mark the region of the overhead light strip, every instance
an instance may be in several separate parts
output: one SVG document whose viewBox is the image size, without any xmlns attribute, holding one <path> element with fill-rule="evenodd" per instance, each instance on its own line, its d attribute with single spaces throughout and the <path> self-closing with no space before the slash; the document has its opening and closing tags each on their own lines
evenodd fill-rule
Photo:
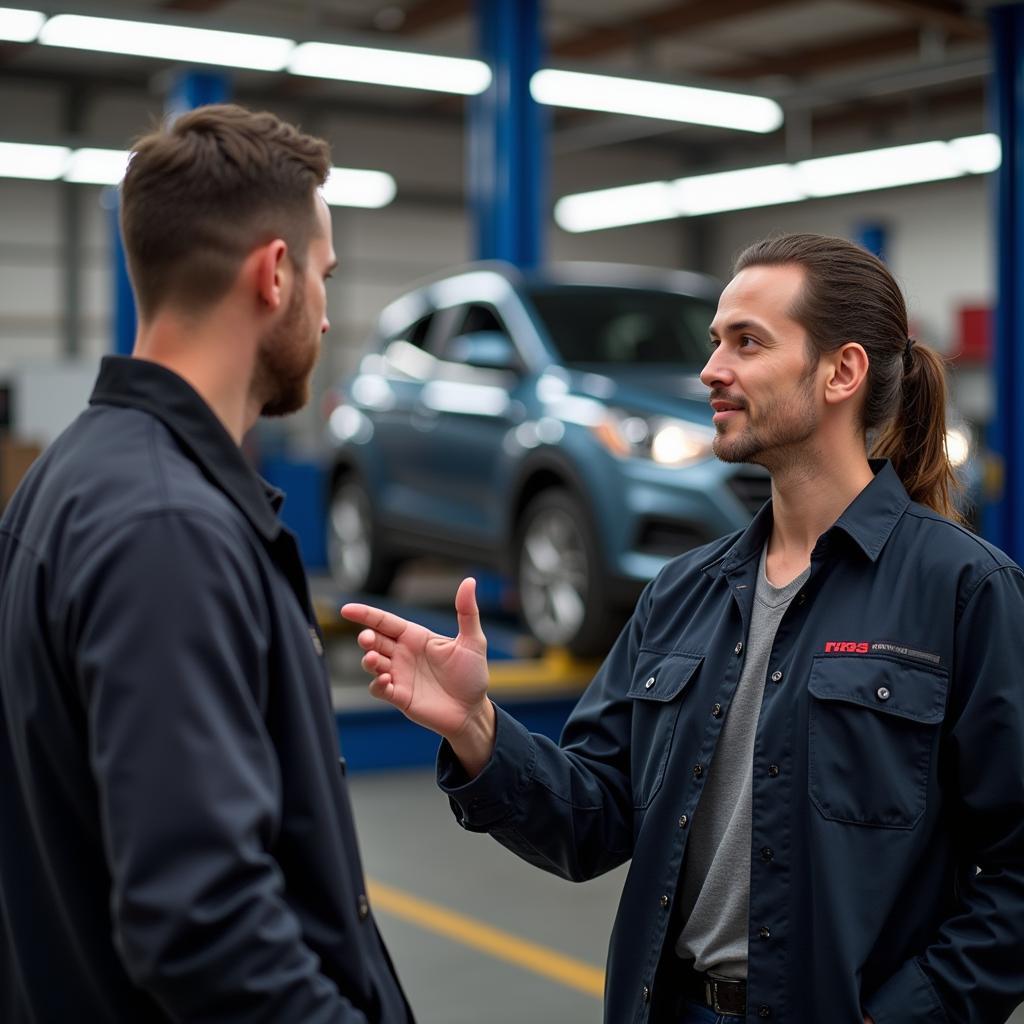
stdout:
<svg viewBox="0 0 1024 1024">
<path fill-rule="evenodd" d="M 37 37 L 39 32 L 46 20 L 46 15 L 38 11 L 15 9 L 0 7 L 0 40 L 7 42 L 24 43 L 32 43 Z"/>
<path fill-rule="evenodd" d="M 71 149 L 67 147 L 50 145 L 34 145 L 0 142 L 0 177 L 33 180 L 62 180 L 75 183 L 115 186 L 123 179 L 131 153 L 126 150 L 90 148 Z M 376 170 L 332 167 L 321 193 L 329 205 L 373 209 L 384 207 L 393 201 L 397 192 L 395 180 L 391 174 Z"/>
<path fill-rule="evenodd" d="M 546 105 L 615 113 L 761 133 L 775 132 L 782 124 L 785 117 L 779 104 L 765 97 L 637 79 L 553 69 L 545 69 L 535 73 L 530 82 L 531 94 L 536 101 Z"/>
<path fill-rule="evenodd" d="M 492 82 L 492 71 L 485 61 L 415 52 L 290 39 L 169 24 L 66 14 L 47 18 L 39 12 L 0 8 L 0 38 L 52 46 L 194 63 L 276 72 L 286 71 L 294 75 L 472 96 L 484 92 Z M 541 104 L 630 115 L 763 133 L 776 130 L 783 122 L 782 108 L 766 97 L 636 79 L 545 68 L 534 75 L 529 86 L 533 97 Z"/>
<path fill-rule="evenodd" d="M 681 178 L 670 181 L 656 181 L 569 195 L 555 203 L 555 221 L 566 231 L 577 233 L 684 217 L 697 216 L 929 182 L 995 171 L 1001 163 L 1001 143 L 996 135 L 984 134 L 841 155 Z"/>
</svg>

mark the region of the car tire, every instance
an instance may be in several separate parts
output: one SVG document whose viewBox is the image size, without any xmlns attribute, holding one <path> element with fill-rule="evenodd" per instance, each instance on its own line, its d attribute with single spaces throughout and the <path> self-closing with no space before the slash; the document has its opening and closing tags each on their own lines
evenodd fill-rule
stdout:
<svg viewBox="0 0 1024 1024">
<path fill-rule="evenodd" d="M 398 568 L 398 561 L 386 551 L 382 543 L 366 488 L 357 476 L 350 474 L 338 478 L 332 488 L 327 517 L 327 555 L 330 572 L 337 585 L 345 591 L 385 594 L 391 586 Z"/>
<path fill-rule="evenodd" d="M 609 603 L 610 590 L 593 527 L 581 502 L 567 490 L 555 488 L 540 492 L 527 506 L 517 525 L 514 555 L 516 579 L 522 616 L 531 633 L 545 646 L 567 648 L 577 656 L 592 656 L 604 653 L 610 645 L 610 632 L 622 614 Z"/>
</svg>

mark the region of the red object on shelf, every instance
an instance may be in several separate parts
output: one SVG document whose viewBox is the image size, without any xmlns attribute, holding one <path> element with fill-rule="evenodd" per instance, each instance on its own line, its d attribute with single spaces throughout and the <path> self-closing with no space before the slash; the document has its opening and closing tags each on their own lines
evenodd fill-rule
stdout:
<svg viewBox="0 0 1024 1024">
<path fill-rule="evenodd" d="M 957 364 L 982 364 L 989 363 L 991 359 L 992 311 L 989 307 L 978 306 L 976 307 L 961 307 L 958 313 L 959 321 L 959 345 L 955 353 L 954 358 Z"/>
</svg>

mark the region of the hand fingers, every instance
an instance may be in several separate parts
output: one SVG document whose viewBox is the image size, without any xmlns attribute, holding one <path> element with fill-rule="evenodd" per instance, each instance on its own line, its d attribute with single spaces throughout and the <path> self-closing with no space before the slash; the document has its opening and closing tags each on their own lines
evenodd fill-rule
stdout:
<svg viewBox="0 0 1024 1024">
<path fill-rule="evenodd" d="M 376 650 L 389 657 L 393 655 L 397 645 L 395 641 L 383 635 L 368 629 L 360 632 L 356 640 L 365 651 Z"/>
<path fill-rule="evenodd" d="M 391 667 L 391 660 L 375 651 L 370 651 L 361 660 L 361 665 L 364 670 L 372 675 L 379 675 L 383 673 L 390 673 Z"/>
<path fill-rule="evenodd" d="M 391 638 L 398 638 L 410 623 L 398 616 L 375 607 L 354 603 L 347 603 L 340 610 L 341 617 L 368 627 Z"/>
<path fill-rule="evenodd" d="M 392 702 L 394 695 L 394 687 L 393 682 L 389 674 L 376 677 L 369 685 L 369 693 L 375 698 L 389 702 Z"/>
<path fill-rule="evenodd" d="M 460 638 L 471 641 L 486 646 L 486 638 L 482 630 L 478 608 L 475 597 L 476 581 L 471 576 L 462 581 L 458 589 L 455 600 L 455 605 L 458 621 Z"/>
</svg>

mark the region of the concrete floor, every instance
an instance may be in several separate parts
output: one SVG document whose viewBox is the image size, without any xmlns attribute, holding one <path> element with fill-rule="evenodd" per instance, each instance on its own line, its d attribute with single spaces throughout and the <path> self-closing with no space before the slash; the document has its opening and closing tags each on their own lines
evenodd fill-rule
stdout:
<svg viewBox="0 0 1024 1024">
<path fill-rule="evenodd" d="M 445 798 L 435 787 L 432 771 L 354 775 L 350 781 L 367 877 L 603 969 L 612 922 L 624 876 L 624 868 L 584 885 L 574 885 L 527 865 L 485 836 L 467 833 L 456 824 Z M 377 907 L 374 912 L 420 1024 L 523 1024 L 594 1024 L 601 1021 L 601 1000 L 408 923 Z"/>
</svg>

